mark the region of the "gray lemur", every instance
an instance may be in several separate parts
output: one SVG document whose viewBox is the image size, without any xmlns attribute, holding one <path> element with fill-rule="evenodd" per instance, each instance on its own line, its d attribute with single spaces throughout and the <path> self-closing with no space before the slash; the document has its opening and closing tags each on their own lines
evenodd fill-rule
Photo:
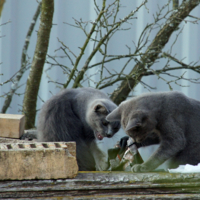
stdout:
<svg viewBox="0 0 200 200">
<path fill-rule="evenodd" d="M 137 172 L 144 172 L 153 170 L 170 158 L 170 163 L 169 168 L 175 168 L 181 164 L 188 164 L 197 165 L 200 161 L 200 101 L 192 99 L 179 92 L 172 91 L 174 92 L 147 93 L 130 99 L 121 103 L 118 108 L 117 108 L 108 115 L 106 119 L 109 121 L 120 121 L 128 136 L 132 137 L 137 143 L 143 143 L 148 145 L 157 143 L 158 142 L 160 143 L 159 147 L 147 161 L 141 164 L 137 164 L 132 167 L 132 171 Z"/>
<path fill-rule="evenodd" d="M 39 116 L 38 125 L 38 141 L 76 141 L 77 159 L 79 170 L 83 171 L 106 170 L 108 167 L 107 158 L 105 155 L 98 147 L 95 139 L 101 140 L 105 137 L 111 137 L 119 130 L 120 126 L 120 122 L 114 122 L 110 123 L 107 121 L 105 119 L 108 113 L 109 113 L 117 107 L 108 97 L 106 94 L 96 89 L 88 88 L 80 88 L 76 89 L 67 89 L 54 96 L 44 104 L 42 108 Z"/>
</svg>

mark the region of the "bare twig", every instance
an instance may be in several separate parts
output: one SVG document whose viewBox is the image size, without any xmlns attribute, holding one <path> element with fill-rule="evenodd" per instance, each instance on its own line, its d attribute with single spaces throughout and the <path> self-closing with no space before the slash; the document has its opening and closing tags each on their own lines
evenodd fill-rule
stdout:
<svg viewBox="0 0 200 200">
<path fill-rule="evenodd" d="M 118 28 L 131 17 L 148 1 L 146 0 L 140 5 L 140 6 L 135 9 L 137 10 L 134 10 L 128 15 L 124 18 L 115 24 L 101 39 L 95 48 L 89 56 L 85 63 L 83 67 L 80 71 L 74 82 L 73 87 L 74 88 L 78 87 L 80 82 L 83 78 L 85 72 L 88 68 L 88 66 L 91 60 L 96 53 L 104 42 L 109 36 L 112 32 Z M 97 22 L 99 21 L 97 20 L 96 20 Z"/>
<path fill-rule="evenodd" d="M 102 7 L 102 8 L 97 18 L 93 24 L 93 25 L 84 44 L 78 57 L 77 58 L 71 73 L 69 76 L 68 80 L 64 86 L 66 88 L 69 84 L 72 79 L 72 76 L 73 78 L 75 72 L 77 69 L 79 63 L 81 59 L 88 44 L 92 35 L 95 30 L 95 28 L 97 24 L 97 23 L 103 14 L 104 12 L 106 1 L 107 0 L 103 0 Z"/>
<path fill-rule="evenodd" d="M 16 76 L 14 80 L 12 80 L 13 84 L 12 83 L 11 88 L 5 99 L 4 104 L 1 111 L 2 113 L 6 113 L 7 110 L 10 105 L 10 104 L 12 100 L 13 94 L 14 96 L 16 89 L 17 91 L 18 85 L 20 80 L 27 68 L 27 63 L 28 65 L 27 59 L 26 59 L 28 47 L 30 42 L 30 38 L 32 34 L 34 28 L 37 20 L 40 13 L 41 5 L 41 3 L 39 3 L 30 26 L 26 36 L 25 43 L 23 47 L 21 61 L 21 66 L 20 70 L 16 73 Z"/>
<path fill-rule="evenodd" d="M 140 64 L 136 64 L 133 68 L 130 73 L 131 75 L 128 79 L 127 81 L 122 81 L 119 87 L 115 90 L 111 96 L 112 100 L 118 105 L 121 101 L 125 100 L 129 93 L 138 83 L 140 81 L 142 77 L 142 73 L 143 73 L 148 70 L 147 69 L 151 67 L 152 65 L 156 60 L 162 49 L 168 41 L 171 35 L 177 28 L 182 21 L 187 17 L 191 10 L 192 10 L 197 6 L 199 5 L 200 1 L 196 0 L 190 0 L 192 1 L 183 2 L 179 8 L 177 12 L 173 12 L 165 24 L 160 30 L 152 42 L 147 49 L 144 56 L 141 57 Z M 147 67 L 146 63 L 148 63 Z"/>
</svg>

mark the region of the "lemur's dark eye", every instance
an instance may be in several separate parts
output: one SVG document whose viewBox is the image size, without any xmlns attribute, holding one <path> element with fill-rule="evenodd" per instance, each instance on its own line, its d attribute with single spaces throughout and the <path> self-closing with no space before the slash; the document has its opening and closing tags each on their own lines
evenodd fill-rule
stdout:
<svg viewBox="0 0 200 200">
<path fill-rule="evenodd" d="M 102 123 L 105 127 L 106 126 L 110 123 L 108 121 L 104 119 L 103 121 L 102 119 Z"/>
<path fill-rule="evenodd" d="M 142 126 L 137 126 L 133 129 L 136 131 L 140 131 L 141 127 Z"/>
</svg>

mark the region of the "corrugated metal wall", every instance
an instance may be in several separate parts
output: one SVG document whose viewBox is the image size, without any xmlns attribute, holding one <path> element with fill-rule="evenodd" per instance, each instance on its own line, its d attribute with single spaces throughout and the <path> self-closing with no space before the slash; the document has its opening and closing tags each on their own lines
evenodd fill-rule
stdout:
<svg viewBox="0 0 200 200">
<path fill-rule="evenodd" d="M 0 62 L 3 62 L 0 66 L 0 80 L 1 83 L 7 80 L 19 70 L 22 50 L 27 32 L 38 4 L 36 0 L 6 0 L 1 19 L 1 24 L 10 21 L 8 24 L 0 26 Z M 52 29 L 48 55 L 55 55 L 55 50 L 59 48 L 60 44 L 57 39 L 58 38 L 66 44 L 77 56 L 81 50 L 77 47 L 82 47 L 85 37 L 82 31 L 63 23 L 63 22 L 74 23 L 73 17 L 78 20 L 82 18 L 83 21 L 95 20 L 96 14 L 94 10 L 94 5 L 92 0 L 88 1 L 78 0 L 55 0 L 55 9 L 53 22 L 54 24 Z M 161 7 L 169 1 L 167 0 L 149 0 L 146 6 L 149 10 L 144 7 L 136 14 L 137 18 L 132 21 L 131 30 L 127 31 L 122 31 L 115 35 L 111 41 L 109 47 L 109 54 L 122 54 L 128 51 L 125 45 L 134 46 L 132 41 L 137 42 L 140 35 L 147 23 L 153 22 L 153 14 Z M 184 27 L 173 48 L 172 53 L 179 59 L 184 59 L 183 61 L 188 64 L 192 62 L 199 62 L 200 54 L 200 25 L 187 22 L 182 22 L 180 29 L 173 34 L 163 51 L 167 52 L 173 43 L 179 31 Z M 19 84 L 23 86 L 17 92 L 20 94 L 15 96 L 7 113 L 20 113 L 26 81 L 28 76 L 28 72 L 26 72 Z M 43 100 L 47 100 L 51 95 L 56 93 L 59 89 L 55 84 L 49 83 L 44 72 L 39 95 Z M 189 87 L 182 87 L 172 84 L 174 90 L 178 90 L 193 98 L 200 100 L 199 85 L 190 83 L 186 81 L 179 81 L 184 85 L 189 85 Z M 144 82 L 156 88 L 155 91 L 168 91 L 169 87 L 166 83 L 155 76 L 150 76 L 143 78 Z M 121 19 L 141 4 L 141 0 L 127 0 L 120 3 L 123 4 L 120 13 Z M 59 68 L 55 68 L 48 72 L 52 79 L 59 82 L 66 82 L 66 77 Z M 28 50 L 28 54 L 31 62 L 33 55 L 37 37 L 37 31 L 40 24 L 38 20 L 30 42 L 30 46 Z M 125 61 L 117 61 L 110 63 L 105 65 L 110 68 L 120 69 Z M 135 89 L 132 94 L 137 95 L 147 91 L 140 83 Z M 0 87 L 0 96 L 9 91 L 11 84 L 9 83 Z M 81 61 L 82 66 L 86 58 L 92 50 L 92 43 L 86 50 L 84 57 Z M 184 75 L 188 78 L 198 78 L 199 74 L 189 71 Z M 192 11 L 191 15 L 195 16 L 200 18 L 200 5 Z M 165 65 L 166 60 L 162 60 L 154 65 L 154 69 L 159 69 L 159 67 Z M 117 87 L 114 85 L 104 91 L 110 93 Z M 94 63 L 102 57 L 98 54 L 91 62 Z M 186 70 L 173 72 L 177 75 L 183 74 Z M 0 100 L 0 108 L 3 105 L 4 99 L 3 96 Z M 42 106 L 42 101 L 38 100 L 38 109 Z M 63 64 L 70 66 L 70 62 L 65 60 Z M 134 62 L 130 63 L 128 72 L 134 64 Z M 97 69 L 92 69 L 89 74 L 93 74 Z M 173 61 L 170 65 L 177 66 Z M 170 10 L 173 3 L 169 3 Z M 153 40 L 153 33 L 149 39 Z M 49 67 L 46 63 L 45 69 Z M 170 80 L 169 76 L 164 78 Z M 187 18 L 190 21 L 195 19 Z M 114 2 L 109 0 L 108 3 Z"/>
</svg>

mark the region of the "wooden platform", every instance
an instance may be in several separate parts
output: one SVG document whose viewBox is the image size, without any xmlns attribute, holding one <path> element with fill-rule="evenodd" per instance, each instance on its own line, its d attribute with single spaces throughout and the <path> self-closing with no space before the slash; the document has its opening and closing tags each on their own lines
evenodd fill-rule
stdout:
<svg viewBox="0 0 200 200">
<path fill-rule="evenodd" d="M 28 199 L 32 198 L 37 199 L 102 199 L 124 199 L 174 199 L 200 199 L 200 173 L 181 174 L 179 173 L 142 173 L 120 172 L 81 172 L 73 179 L 42 180 L 6 181 L 0 181 L 0 199 L 4 198 L 15 199 Z"/>
</svg>

